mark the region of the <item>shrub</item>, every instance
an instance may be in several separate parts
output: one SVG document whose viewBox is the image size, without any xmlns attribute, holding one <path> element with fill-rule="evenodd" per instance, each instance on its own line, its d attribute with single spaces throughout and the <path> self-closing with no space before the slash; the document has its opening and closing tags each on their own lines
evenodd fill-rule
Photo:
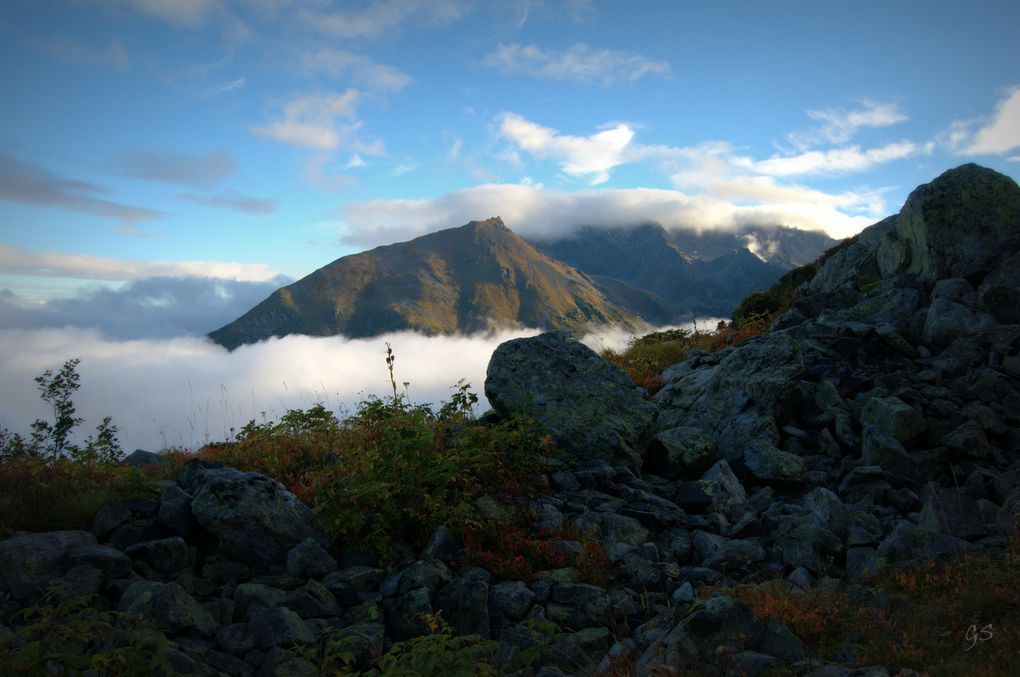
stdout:
<svg viewBox="0 0 1020 677">
<path fill-rule="evenodd" d="M 381 673 L 389 677 L 485 677 L 500 674 L 488 664 L 500 646 L 498 642 L 483 639 L 480 635 L 454 636 L 451 628 L 442 618 L 441 613 L 431 614 L 422 614 L 421 618 L 429 629 L 429 633 L 394 645 L 380 660 L 378 667 Z"/>
<path fill-rule="evenodd" d="M 165 650 L 169 645 L 167 638 L 137 617 L 113 610 L 101 611 L 91 606 L 95 597 L 66 596 L 61 586 L 51 586 L 47 592 L 45 604 L 28 607 L 20 612 L 22 624 L 13 626 L 13 641 L 0 642 L 0 663 L 9 674 L 36 675 L 62 675 L 99 674 L 111 676 L 149 674 L 159 673 L 169 675 L 175 674 L 165 656 Z"/>
<path fill-rule="evenodd" d="M 549 453 L 538 426 L 526 421 L 506 421 L 490 426 L 479 425 L 470 411 L 478 398 L 462 381 L 455 386 L 451 398 L 434 411 L 427 405 L 412 405 L 402 394 L 386 399 L 371 396 L 359 404 L 355 412 L 341 420 L 319 404 L 306 411 L 291 410 L 277 423 L 247 424 L 230 443 L 210 445 L 198 452 L 201 458 L 273 476 L 314 509 L 332 535 L 352 548 L 389 555 L 393 540 L 403 540 L 419 547 L 440 523 L 462 534 L 477 521 L 473 498 L 510 489 L 524 491 L 519 482 L 540 470 L 542 456 Z M 392 369 L 392 350 L 387 354 L 387 366 Z"/>
</svg>

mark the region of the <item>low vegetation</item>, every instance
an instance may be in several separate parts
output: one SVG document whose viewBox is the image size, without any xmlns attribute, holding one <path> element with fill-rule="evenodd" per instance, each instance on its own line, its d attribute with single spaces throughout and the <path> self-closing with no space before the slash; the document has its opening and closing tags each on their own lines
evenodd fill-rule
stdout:
<svg viewBox="0 0 1020 677">
<path fill-rule="evenodd" d="M 362 550 L 388 557 L 399 540 L 417 549 L 439 524 L 450 526 L 465 544 L 465 565 L 485 566 L 496 579 L 532 581 L 548 570 L 572 566 L 579 580 L 604 586 L 611 565 L 599 540 L 572 529 L 534 533 L 527 498 L 541 486 L 535 482 L 554 450 L 548 437 L 533 422 L 516 420 L 484 425 L 472 415 L 477 398 L 465 383 L 455 385 L 449 400 L 436 408 L 413 404 L 397 392 L 392 352 L 387 353 L 393 394 L 365 399 L 351 414 L 340 416 L 319 405 L 286 413 L 279 421 L 249 422 L 231 441 L 207 446 L 195 453 L 166 451 L 167 465 L 142 469 L 117 465 L 116 427 L 107 418 L 96 435 L 80 447 L 71 442 L 71 431 L 77 426 L 72 397 L 77 388 L 76 359 L 36 379 L 42 398 L 53 406 L 54 421 L 36 421 L 29 441 L 0 429 L 0 539 L 20 530 L 87 529 L 100 505 L 110 497 L 157 496 L 159 479 L 174 478 L 184 462 L 195 457 L 264 473 L 279 480 L 317 512 L 342 551 Z M 862 596 L 835 581 L 804 591 L 778 580 L 716 589 L 744 600 L 759 618 L 782 620 L 822 660 L 835 658 L 835 649 L 848 641 L 858 648 L 857 664 L 895 665 L 931 674 L 989 675 L 1020 671 L 1020 629 L 1014 622 L 1020 615 L 1020 536 L 1014 535 L 1001 555 L 962 555 L 950 561 L 887 572 L 865 583 L 871 592 Z M 109 675 L 127 674 L 158 651 L 166 639 L 130 616 L 92 609 L 87 600 L 52 591 L 47 601 L 0 621 L 12 629 L 0 642 L 0 663 L 34 675 L 58 663 Z M 780 309 L 764 305 L 708 332 L 673 330 L 635 339 L 624 354 L 608 356 L 652 390 L 651 376 L 696 350 L 716 351 L 762 332 Z M 376 664 L 382 674 L 494 674 L 485 663 L 495 646 L 479 637 L 456 637 L 439 615 L 426 620 L 431 634 L 393 646 Z M 343 653 L 332 652 L 326 636 L 314 659 L 328 674 L 347 674 Z M 505 522 L 484 517 L 477 501 L 484 496 L 504 512 Z M 557 540 L 580 541 L 582 554 L 568 556 L 554 545 Z M 630 674 L 626 665 L 614 664 L 614 674 Z"/>
</svg>

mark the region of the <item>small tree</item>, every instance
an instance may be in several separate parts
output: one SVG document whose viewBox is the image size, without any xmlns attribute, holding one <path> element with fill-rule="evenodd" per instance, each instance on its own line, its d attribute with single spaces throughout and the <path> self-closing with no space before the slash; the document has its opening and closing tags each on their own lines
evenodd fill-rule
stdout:
<svg viewBox="0 0 1020 677">
<path fill-rule="evenodd" d="M 77 371 L 80 359 L 68 359 L 56 373 L 48 369 L 35 379 L 41 398 L 53 408 L 53 423 L 38 418 L 31 426 L 31 441 L 26 441 L 18 435 L 0 427 L 0 459 L 12 458 L 25 455 L 38 456 L 47 456 L 53 460 L 66 455 L 83 462 L 113 462 L 119 459 L 121 450 L 117 436 L 118 430 L 110 417 L 105 417 L 97 427 L 95 436 L 90 436 L 82 448 L 70 441 L 71 432 L 84 420 L 75 416 L 74 394 L 80 387 L 80 377 Z"/>
<path fill-rule="evenodd" d="M 48 369 L 35 379 L 41 398 L 53 408 L 54 424 L 38 419 L 32 425 L 33 446 L 39 450 L 47 452 L 53 459 L 66 453 L 75 451 L 74 445 L 69 443 L 68 438 L 73 429 L 84 420 L 74 416 L 75 408 L 72 398 L 74 393 L 80 388 L 80 377 L 76 370 L 80 360 L 76 358 L 66 361 L 59 371 L 55 374 Z"/>
</svg>

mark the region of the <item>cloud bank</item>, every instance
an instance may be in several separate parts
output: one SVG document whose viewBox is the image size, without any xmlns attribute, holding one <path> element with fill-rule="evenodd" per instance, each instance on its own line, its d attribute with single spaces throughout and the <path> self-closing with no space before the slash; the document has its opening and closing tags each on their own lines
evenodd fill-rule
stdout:
<svg viewBox="0 0 1020 677">
<path fill-rule="evenodd" d="M 203 335 L 234 320 L 256 305 L 289 280 L 281 277 L 259 282 L 193 277 L 177 278 L 153 277 L 135 281 L 116 289 L 100 286 L 83 289 L 76 297 L 52 299 L 40 302 L 23 299 L 9 292 L 0 294 L 0 329 L 77 327 L 94 329 L 110 339 L 162 338 Z"/>
<path fill-rule="evenodd" d="M 80 358 L 81 388 L 74 400 L 85 422 L 79 431 L 79 443 L 108 414 L 119 428 L 121 445 L 129 452 L 137 447 L 155 451 L 170 446 L 192 448 L 229 438 L 249 421 L 276 420 L 289 409 L 305 408 L 320 402 L 334 411 L 355 411 L 357 404 L 372 395 L 383 397 L 391 392 L 385 361 L 386 343 L 391 345 L 396 358 L 394 369 L 399 390 L 404 389 L 412 402 L 436 404 L 449 398 L 452 386 L 464 378 L 483 402 L 476 414 L 488 408 L 483 397 L 485 372 L 493 350 L 503 341 L 538 334 L 536 329 L 505 330 L 487 334 L 429 337 L 413 332 L 398 332 L 368 339 L 325 338 L 297 336 L 273 339 L 229 352 L 203 338 L 113 341 L 90 329 L 0 329 L 0 426 L 27 435 L 31 421 L 52 415 L 38 397 L 33 378 L 47 369 L 59 368 L 67 359 Z M 609 327 L 582 339 L 595 350 L 625 347 L 630 333 Z M 698 326 L 715 326 L 708 319 Z"/>
<path fill-rule="evenodd" d="M 346 245 L 368 247 L 402 241 L 441 229 L 459 226 L 471 221 L 499 215 L 513 231 L 526 238 L 553 240 L 569 235 L 583 226 L 619 227 L 655 221 L 670 229 L 698 230 L 783 225 L 810 230 L 825 229 L 832 237 L 846 237 L 879 220 L 871 215 L 848 215 L 840 209 L 871 207 L 874 196 L 849 193 L 837 197 L 800 188 L 781 187 L 767 181 L 743 185 L 721 182 L 707 188 L 718 191 L 719 196 L 691 195 L 679 190 L 655 189 L 604 189 L 567 193 L 524 184 L 484 184 L 429 199 L 374 200 L 351 203 L 344 208 L 340 239 Z M 753 203 L 739 204 L 734 195 L 742 201 L 748 196 Z"/>
</svg>

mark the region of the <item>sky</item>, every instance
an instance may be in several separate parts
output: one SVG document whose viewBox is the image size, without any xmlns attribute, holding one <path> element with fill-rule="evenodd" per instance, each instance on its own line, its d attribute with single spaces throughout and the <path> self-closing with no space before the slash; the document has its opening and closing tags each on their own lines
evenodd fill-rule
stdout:
<svg viewBox="0 0 1020 677">
<path fill-rule="evenodd" d="M 386 393 L 385 368 L 361 374 L 386 339 L 404 342 L 413 393 L 434 398 L 464 375 L 480 385 L 493 336 L 434 340 L 407 334 L 373 341 L 286 339 L 228 354 L 202 338 L 281 287 L 344 255 L 495 215 L 524 237 L 552 239 L 585 225 L 625 226 L 652 220 L 671 228 L 730 229 L 746 225 L 789 225 L 846 237 L 898 210 L 911 189 L 960 164 L 974 161 L 1016 178 L 1020 175 L 1020 3 L 1007 1 L 791 2 L 679 2 L 319 0 L 4 0 L 0 10 L 0 426 L 21 430 L 46 411 L 36 399 L 31 377 L 72 357 L 82 358 L 82 406 L 90 423 L 122 411 L 122 437 L 139 446 L 200 441 L 211 417 L 222 437 L 227 416 L 284 410 L 298 399 L 330 396 L 349 406 L 358 391 Z M 207 424 L 196 424 L 197 401 L 205 407 Z M 477 356 L 458 366 L 456 351 Z"/>
</svg>

